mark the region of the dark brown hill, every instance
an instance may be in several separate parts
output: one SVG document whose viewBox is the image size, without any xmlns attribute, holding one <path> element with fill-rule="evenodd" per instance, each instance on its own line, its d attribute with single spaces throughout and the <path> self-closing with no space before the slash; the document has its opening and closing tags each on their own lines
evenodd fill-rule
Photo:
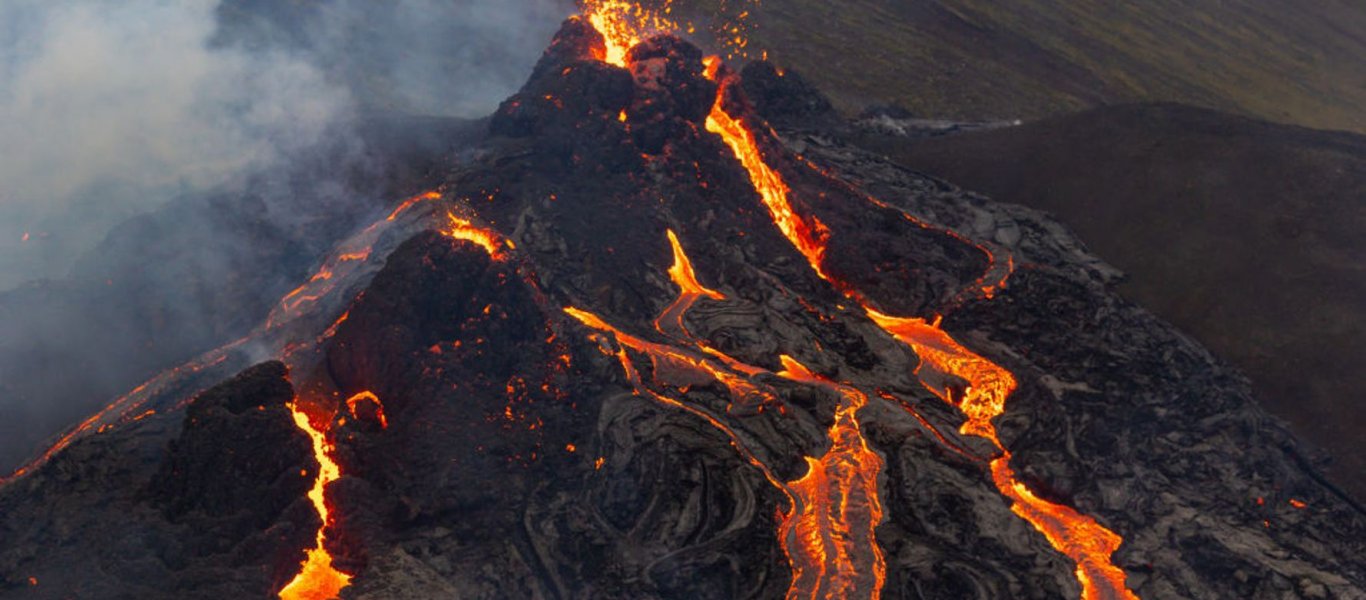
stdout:
<svg viewBox="0 0 1366 600">
<path fill-rule="evenodd" d="M 863 141 L 908 165 L 1002 200 L 1047 210 L 1072 227 L 1094 251 L 1131 275 L 1122 292 L 1194 336 L 1250 376 L 1263 403 L 1305 437 L 1329 449 L 1335 458 L 1334 479 L 1366 497 L 1366 459 L 1359 450 L 1366 446 L 1366 320 L 1366 137 L 1271 124 L 1172 104 L 1105 108 L 1017 127 L 909 142 L 886 136 L 869 136 Z"/>
<path fill-rule="evenodd" d="M 1366 132 L 1366 2 L 1327 0 L 1306 3 L 1287 0 L 1076 2 L 1061 0 L 931 0 L 912 2 L 783 0 L 753 7 L 751 48 L 766 48 L 776 61 L 804 72 L 844 110 L 854 112 L 871 103 L 898 103 L 925 117 L 963 119 L 1042 118 L 1106 104 L 1169 101 L 1319 128 Z M 734 0 L 679 1 L 683 10 L 705 14 Z"/>
</svg>

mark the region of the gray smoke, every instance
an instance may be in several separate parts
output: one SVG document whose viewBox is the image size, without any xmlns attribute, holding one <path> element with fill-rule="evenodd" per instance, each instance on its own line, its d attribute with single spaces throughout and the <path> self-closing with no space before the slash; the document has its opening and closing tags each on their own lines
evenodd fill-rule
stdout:
<svg viewBox="0 0 1366 600">
<path fill-rule="evenodd" d="M 401 188 L 406 166 L 450 149 L 439 145 L 469 127 L 449 118 L 485 116 L 521 85 L 563 18 L 574 10 L 569 0 L 118 0 L 0 0 L 0 476 L 52 436 L 157 372 L 238 337 L 257 323 L 280 296 L 302 280 L 335 239 L 382 207 L 391 182 Z M 426 144 L 413 162 L 403 151 L 420 139 Z"/>
<path fill-rule="evenodd" d="M 253 54 L 229 49 L 210 50 L 205 43 L 214 30 L 213 4 L 206 0 L 187 2 L 136 0 L 126 2 L 13 0 L 0 5 L 0 22 L 10 23 L 0 74 L 0 138 L 6 141 L 0 152 L 0 254 L 0 288 L 31 277 L 59 275 L 75 256 L 91 247 L 116 222 L 159 205 L 179 191 L 210 188 L 248 170 L 261 168 L 316 144 L 324 133 L 351 111 L 352 101 L 346 89 L 328 82 L 314 65 L 280 53 Z"/>
<path fill-rule="evenodd" d="M 357 114 L 391 112 L 471 117 L 484 115 L 519 84 L 571 5 L 563 0 L 441 0 L 285 2 L 266 0 L 8 0 L 0 3 L 0 291 L 32 278 L 60 278 L 78 256 L 96 245 L 113 225 L 182 195 L 212 188 L 311 154 L 322 144 L 346 137 Z"/>
</svg>

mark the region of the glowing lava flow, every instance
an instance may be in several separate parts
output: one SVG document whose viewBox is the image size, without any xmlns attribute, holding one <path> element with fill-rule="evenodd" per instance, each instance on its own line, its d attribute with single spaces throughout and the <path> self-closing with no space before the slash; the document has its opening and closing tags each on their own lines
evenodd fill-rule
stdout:
<svg viewBox="0 0 1366 600">
<path fill-rule="evenodd" d="M 748 450 L 734 431 L 711 413 L 650 389 L 643 381 L 630 356 L 628 349 L 645 354 L 654 362 L 657 380 L 663 366 L 670 363 L 679 364 L 696 369 L 693 374 L 709 380 L 724 370 L 714 365 L 703 366 L 708 361 L 690 355 L 683 351 L 645 341 L 625 333 L 607 323 L 594 314 L 572 307 L 565 307 L 564 312 L 589 328 L 613 336 L 620 347 L 614 352 L 604 345 L 603 352 L 617 358 L 627 379 L 632 385 L 636 394 L 654 399 L 664 404 L 686 411 L 703 419 L 728 437 L 732 446 L 752 465 L 759 469 L 770 483 L 786 492 L 786 488 L 767 466 Z"/>
<path fill-rule="evenodd" d="M 454 213 L 447 212 L 449 226 L 441 231 L 447 237 L 471 242 L 481 247 L 495 260 L 501 259 L 501 247 L 505 243 L 512 247 L 511 241 L 504 241 L 493 231 L 474 226 L 469 220 L 458 217 Z"/>
<path fill-rule="evenodd" d="M 314 456 L 319 464 L 319 470 L 308 496 L 321 520 L 316 536 L 315 547 L 307 551 L 307 557 L 300 572 L 279 594 L 280 600 L 328 600 L 338 597 L 341 590 L 349 585 L 351 576 L 337 570 L 333 567 L 331 554 L 325 549 L 326 528 L 332 523 L 324 494 L 326 486 L 340 478 L 340 468 L 330 455 L 331 445 L 326 438 L 326 434 L 313 426 L 308 416 L 295 404 L 290 404 L 290 409 L 297 427 L 311 438 Z"/>
<path fill-rule="evenodd" d="M 693 268 L 676 235 L 672 230 L 667 230 L 667 236 L 671 245 L 674 261 L 668 272 L 673 282 L 680 287 L 680 293 L 676 301 L 663 311 L 655 323 L 657 329 L 664 333 L 664 321 L 672 324 L 680 335 L 691 337 L 683 322 L 684 316 L 698 300 L 704 297 L 718 301 L 725 300 L 725 295 L 705 287 L 698 282 Z"/>
<path fill-rule="evenodd" d="M 665 335 L 693 346 L 703 353 L 719 360 L 732 371 L 749 376 L 753 376 L 766 371 L 760 368 L 739 361 L 712 347 L 689 332 L 684 322 L 685 314 L 703 297 L 721 302 L 726 299 L 724 295 L 706 287 L 698 282 L 692 265 L 673 231 L 668 229 L 667 236 L 671 245 L 674 261 L 668 272 L 672 280 L 680 289 L 679 295 L 673 303 L 662 312 L 654 322 L 655 329 Z M 771 395 L 755 389 L 761 396 L 736 399 L 740 400 L 772 400 Z"/>
<path fill-rule="evenodd" d="M 829 233 L 826 227 L 817 219 L 811 218 L 809 222 L 797 214 L 788 200 L 789 189 L 779 174 L 767 165 L 763 159 L 753 134 L 743 123 L 727 114 L 723 106 L 723 100 L 728 82 L 721 82 L 721 87 L 706 122 L 707 130 L 721 137 L 747 172 L 754 187 L 760 195 L 774 222 L 821 277 L 829 280 L 822 268 Z M 714 80 L 717 76 L 718 57 L 708 57 L 706 75 Z"/>
<path fill-rule="evenodd" d="M 806 259 L 815 272 L 862 305 L 874 322 L 902 343 L 910 346 L 923 361 L 941 374 L 957 376 L 970 383 L 959 405 L 968 418 L 961 432 L 988 438 L 1002 450 L 1002 455 L 991 463 L 992 479 L 999 491 L 1012 501 L 1012 510 L 1046 536 L 1051 545 L 1077 563 L 1076 576 L 1082 585 L 1084 600 L 1111 598 L 1137 599 L 1125 585 L 1125 574 L 1109 560 L 1123 539 L 1097 523 L 1094 519 L 1072 509 L 1040 499 L 1016 478 L 1009 464 L 1011 456 L 1000 444 L 990 420 L 1004 412 L 1006 398 L 1014 390 L 1015 381 L 1009 372 L 962 347 L 940 329 L 920 319 L 898 319 L 877 313 L 854 288 L 831 278 L 822 268 L 829 232 L 814 218 L 808 222 L 795 212 L 788 198 L 789 189 L 777 172 L 765 163 L 752 133 L 745 125 L 725 112 L 722 101 L 727 83 L 723 81 L 706 128 L 721 137 L 735 154 L 767 206 L 776 226 Z M 953 402 L 947 387 L 935 385 L 918 372 L 924 382 L 945 400 Z M 716 77 L 715 59 L 709 59 L 706 71 L 709 77 Z M 990 284 L 981 288 L 988 297 L 995 292 Z"/>
<path fill-rule="evenodd" d="M 808 473 L 800 479 L 789 483 L 792 493 L 801 499 L 801 511 L 786 523 L 784 548 L 793 567 L 793 580 L 786 598 L 878 598 L 885 581 L 886 563 L 875 537 L 875 529 L 884 517 L 878 494 L 877 479 L 883 465 L 882 459 L 870 449 L 862 435 L 856 414 L 867 402 L 867 396 L 852 387 L 836 384 L 814 374 L 795 360 L 785 355 L 781 357 L 785 369 L 778 376 L 837 392 L 843 400 L 835 412 L 835 421 L 829 429 L 830 449 L 819 459 L 807 457 Z"/>
<path fill-rule="evenodd" d="M 679 296 L 654 323 L 663 334 L 666 321 L 687 341 L 724 362 L 725 367 L 685 350 L 636 338 L 615 328 L 593 314 L 571 307 L 564 311 L 592 329 L 613 335 L 621 347 L 615 354 L 637 393 L 698 415 L 729 436 L 733 445 L 749 462 L 762 470 L 770 482 L 788 496 L 791 506 L 780 527 L 779 539 L 794 571 L 787 598 L 877 598 L 885 581 L 885 561 L 873 534 L 883 515 L 876 484 L 883 460 L 868 448 L 856 419 L 856 412 L 868 402 L 866 396 L 857 390 L 822 379 L 791 358 L 783 355 L 784 371 L 778 375 L 797 382 L 835 391 L 842 399 L 829 432 L 831 447 L 820 459 L 807 457 L 808 473 L 801 479 L 784 484 L 740 443 L 738 436 L 717 418 L 704 411 L 653 391 L 645 386 L 626 349 L 650 356 L 657 380 L 662 372 L 677 379 L 680 368 L 713 378 L 727 386 L 733 396 L 742 393 L 768 394 L 740 376 L 765 372 L 711 349 L 688 333 L 682 321 L 687 310 L 700 298 L 724 299 L 722 295 L 701 285 L 675 233 L 667 232 L 675 260 L 668 273 L 679 288 Z"/>
<path fill-rule="evenodd" d="M 383 404 L 375 394 L 369 391 L 363 391 L 352 396 L 346 401 L 346 405 L 353 418 L 360 418 L 361 411 L 360 406 L 369 405 L 371 413 L 382 429 L 388 429 L 388 422 L 384 410 Z"/>
<path fill-rule="evenodd" d="M 964 348 L 941 329 L 920 319 L 891 317 L 869 309 L 868 314 L 880 327 L 914 350 L 923 361 L 917 374 L 930 390 L 949 403 L 956 403 L 968 419 L 959 430 L 964 434 L 978 436 L 991 440 L 1003 453 L 990 464 L 993 481 L 1000 492 L 1012 500 L 1012 510 L 1044 534 L 1053 546 L 1077 563 L 1076 575 L 1083 588 L 1083 600 L 1097 600 L 1115 598 L 1138 599 L 1125 585 L 1125 573 L 1110 562 L 1111 555 L 1122 544 L 1122 538 L 1098 524 L 1095 520 L 1068 507 L 1048 502 L 1038 497 L 1017 479 L 1009 464 L 1011 455 L 1000 443 L 991 419 L 1003 413 L 1006 399 L 1016 386 L 1015 378 L 1004 369 Z M 953 390 L 922 373 L 928 367 L 940 375 L 954 375 L 969 383 L 957 399 L 953 398 Z"/>
<path fill-rule="evenodd" d="M 443 196 L 438 191 L 431 191 L 408 198 L 400 203 L 385 219 L 374 224 L 350 240 L 324 262 L 310 279 L 287 294 L 267 318 L 266 329 L 272 329 L 303 314 L 305 307 L 310 307 L 333 292 L 338 282 L 363 265 L 369 259 L 376 232 L 384 224 L 395 221 L 404 213 L 420 203 L 439 199 Z"/>
</svg>

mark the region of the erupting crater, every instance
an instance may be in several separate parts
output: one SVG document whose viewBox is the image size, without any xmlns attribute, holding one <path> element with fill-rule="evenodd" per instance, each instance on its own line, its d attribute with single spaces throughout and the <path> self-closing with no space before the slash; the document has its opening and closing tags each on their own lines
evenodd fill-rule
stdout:
<svg viewBox="0 0 1366 600">
<path fill-rule="evenodd" d="M 55 548 L 51 557 L 0 552 L 0 591 L 43 587 L 77 595 L 93 583 L 80 573 L 109 573 L 108 589 L 160 597 L 117 569 L 70 569 L 93 561 L 78 542 L 122 535 L 134 554 L 160 557 L 140 566 L 176 593 L 225 573 L 217 597 L 276 595 L 285 600 L 402 597 L 996 598 L 1268 597 L 1291 573 L 1305 597 L 1361 597 L 1351 561 L 1287 537 L 1273 517 L 1325 539 L 1366 529 L 1306 475 L 1253 425 L 1256 408 L 1194 343 L 1112 296 L 1079 245 L 1044 216 L 1005 208 L 839 145 L 834 133 L 775 130 L 758 106 L 830 106 L 821 101 L 754 102 L 752 94 L 810 93 L 797 76 L 758 61 L 738 72 L 679 37 L 690 29 L 670 8 L 620 0 L 589 0 L 564 25 L 522 89 L 498 108 L 477 154 L 451 166 L 436 190 L 406 196 L 335 247 L 250 335 L 150 381 L 82 424 L 0 490 L 0 528 L 24 544 Z M 55 527 L 43 503 L 50 497 L 80 516 Z M 280 359 L 208 387 L 264 351 Z M 1256 487 L 1258 502 L 1234 511 L 1225 502 Z M 115 478 L 138 490 L 100 501 Z M 50 575 L 57 568 L 76 572 L 65 589 Z M 1262 503 L 1261 495 L 1292 491 L 1285 501 Z M 204 479 L 201 465 L 214 465 L 224 478 Z M 1182 396 L 1182 381 L 1199 383 L 1198 395 Z M 264 490 L 258 503 L 236 489 Z"/>
</svg>

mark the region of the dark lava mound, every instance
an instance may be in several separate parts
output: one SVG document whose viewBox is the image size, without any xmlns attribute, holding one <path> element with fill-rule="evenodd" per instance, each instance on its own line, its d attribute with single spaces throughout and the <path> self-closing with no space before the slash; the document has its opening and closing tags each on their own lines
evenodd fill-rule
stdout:
<svg viewBox="0 0 1366 600">
<path fill-rule="evenodd" d="M 1044 214 L 984 199 L 845 147 L 830 133 L 778 134 L 766 124 L 838 120 L 811 88 L 763 63 L 733 73 L 677 38 L 657 37 L 633 48 L 625 70 L 601 62 L 603 38 L 577 18 L 567 23 L 522 91 L 500 106 L 474 160 L 454 166 L 440 192 L 419 198 L 354 238 L 248 342 L 214 360 L 237 369 L 261 353 L 280 357 L 198 395 L 183 411 L 172 391 L 139 399 L 150 412 L 78 439 L 36 470 L 0 488 L 0 594 L 7 598 L 209 598 L 273 596 L 296 575 L 320 525 L 308 488 L 335 460 L 323 550 L 350 580 L 343 598 L 779 598 L 796 591 L 846 597 L 935 598 L 1077 598 L 1086 586 L 1095 597 L 1194 598 L 1366 598 L 1366 523 L 1360 510 L 1317 479 L 1292 437 L 1253 402 L 1246 382 L 1185 336 L 1108 291 L 1116 274 Z M 332 445 L 321 462 L 290 413 L 306 414 Z M 1005 376 L 1012 379 L 1003 414 L 973 413 Z M 197 369 L 175 377 L 207 379 L 213 370 Z M 1099 531 L 1123 542 L 1112 555 Z M 754 151 L 745 159 L 727 127 Z M 901 315 L 898 330 L 875 315 Z M 775 213 L 779 196 L 794 214 Z"/>
</svg>

